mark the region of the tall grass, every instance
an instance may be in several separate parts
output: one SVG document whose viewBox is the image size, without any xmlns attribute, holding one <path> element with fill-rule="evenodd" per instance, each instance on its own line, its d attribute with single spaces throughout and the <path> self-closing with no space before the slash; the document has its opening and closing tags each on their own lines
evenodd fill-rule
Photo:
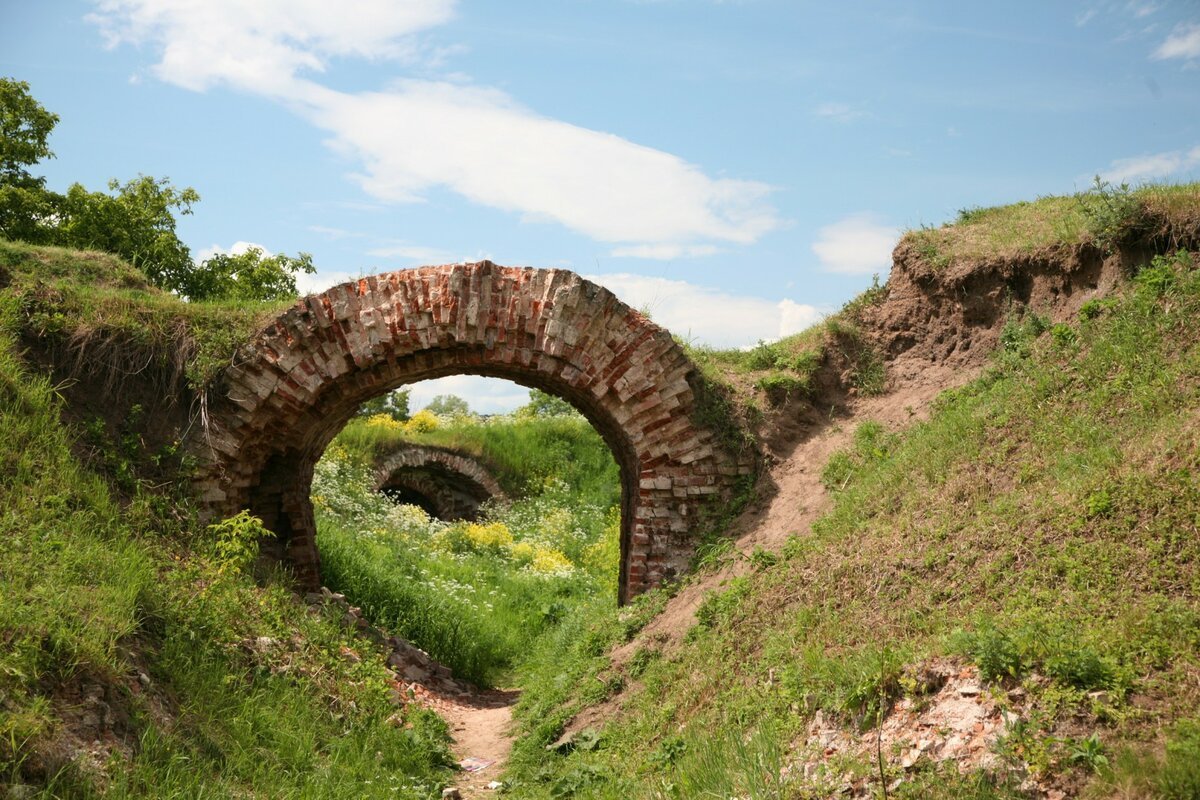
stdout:
<svg viewBox="0 0 1200 800">
<path fill-rule="evenodd" d="M 743 742 L 772 729 L 776 747 L 802 736 L 807 719 L 817 708 L 851 728 L 874 719 L 871 701 L 909 691 L 906 675 L 931 656 L 952 656 L 975 661 L 989 678 L 1025 682 L 1030 720 L 1003 756 L 1040 775 L 1079 773 L 1080 720 L 1096 729 L 1107 753 L 1146 753 L 1141 743 L 1167 727 L 1165 756 L 1126 757 L 1113 764 L 1108 786 L 1144 786 L 1144 797 L 1191 786 L 1200 656 L 1200 432 L 1194 413 L 1200 402 L 1200 273 L 1192 256 L 1156 258 L 1119 299 L 1086 308 L 1077 323 L 1055 326 L 1031 317 L 1013 320 L 991 370 L 982 378 L 939 399 L 931 419 L 898 434 L 868 425 L 822 476 L 835 491 L 833 509 L 807 534 L 789 541 L 781 559 L 740 579 L 702 605 L 701 622 L 677 651 L 655 654 L 652 639 L 618 669 L 605 657 L 617 616 L 581 622 L 571 630 L 577 644 L 558 642 L 558 662 L 523 672 L 527 697 L 554 698 L 520 705 L 524 737 L 518 744 L 511 777 L 529 797 L 553 797 L 557 783 L 580 770 L 596 776 L 586 796 L 607 797 L 633 785 L 632 796 L 676 796 L 655 781 L 677 782 L 655 754 L 674 749 L 680 765 L 687 749 L 671 738 Z M 601 747 L 539 762 L 536 753 L 578 711 L 610 696 L 595 686 L 626 686 L 620 712 L 600 732 Z M 1013 796 L 1005 785 L 937 772 L 919 775 L 899 793 L 905 796 Z M 727 777 L 703 781 L 725 792 L 740 780 L 734 752 L 726 749 Z M 699 774 L 720 760 L 696 757 Z"/>
<path fill-rule="evenodd" d="M 119 497 L 109 476 L 82 465 L 73 452 L 79 439 L 62 420 L 62 401 L 46 378 L 31 373 L 17 356 L 16 334 L 29 319 L 21 292 L 0 289 L 0 783 L 41 788 L 45 797 L 435 797 L 448 774 L 445 726 L 427 712 L 392 707 L 383 655 L 342 630 L 337 620 L 311 616 L 286 587 L 285 576 L 271 576 L 263 586 L 227 563 L 181 501 L 133 481 Z M 98 692 L 104 704 L 90 722 L 80 714 L 78 697 Z M 92 440 L 89 446 L 107 448 L 112 459 L 124 458 L 119 442 Z M 346 648 L 360 652 L 358 661 L 345 659 Z"/>
<path fill-rule="evenodd" d="M 503 684 L 539 638 L 578 605 L 597 595 L 614 606 L 619 553 L 616 467 L 602 440 L 580 416 L 529 418 L 516 415 L 484 420 L 469 417 L 441 423 L 443 427 L 419 437 L 367 421 L 352 422 L 338 437 L 318 467 L 312 494 L 318 511 L 318 540 L 325 583 L 343 593 L 375 620 L 417 644 L 461 676 L 482 685 Z M 414 439 L 447 447 L 450 443 L 486 459 L 504 455 L 496 474 L 522 492 L 508 505 L 487 505 L 481 523 L 441 523 L 413 507 L 398 507 L 372 489 L 370 460 Z"/>
</svg>

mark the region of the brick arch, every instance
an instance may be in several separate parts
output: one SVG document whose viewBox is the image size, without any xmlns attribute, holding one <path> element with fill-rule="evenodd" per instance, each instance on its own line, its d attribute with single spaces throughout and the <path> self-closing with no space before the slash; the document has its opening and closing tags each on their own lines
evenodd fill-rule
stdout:
<svg viewBox="0 0 1200 800">
<path fill-rule="evenodd" d="M 503 490 L 487 468 L 477 460 L 465 454 L 440 448 L 414 445 L 399 448 L 381 460 L 375 471 L 376 489 L 405 489 L 425 497 L 432 507 L 431 514 L 444 520 L 475 519 L 480 506 L 488 500 L 502 501 L 507 499 Z"/>
<path fill-rule="evenodd" d="M 620 469 L 622 494 L 620 602 L 678 575 L 690 561 L 697 517 L 706 502 L 729 497 L 738 476 L 753 472 L 752 456 L 734 454 L 718 444 L 722 438 L 702 421 L 703 390 L 696 367 L 669 334 L 603 288 L 567 270 L 502 267 L 485 261 L 385 273 L 350 282 L 302 299 L 267 326 L 226 372 L 205 413 L 205 423 L 187 444 L 199 463 L 194 477 L 205 514 L 217 518 L 247 507 L 276 533 L 276 555 L 289 561 L 301 585 L 319 585 L 319 565 L 310 492 L 314 465 L 329 443 L 364 401 L 409 383 L 457 373 L 503 378 L 562 397 L 579 409 L 607 442 Z"/>
</svg>

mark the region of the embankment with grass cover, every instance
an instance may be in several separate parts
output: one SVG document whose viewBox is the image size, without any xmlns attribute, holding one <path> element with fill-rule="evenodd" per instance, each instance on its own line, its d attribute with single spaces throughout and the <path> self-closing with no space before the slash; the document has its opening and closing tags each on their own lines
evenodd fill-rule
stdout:
<svg viewBox="0 0 1200 800">
<path fill-rule="evenodd" d="M 916 250 L 929 237 L 950 252 L 973 246 L 988 219 L 1035 221 L 1113 199 L 1090 194 L 968 215 L 959 225 L 908 234 L 898 249 L 897 273 L 861 313 L 863 337 L 877 345 L 892 379 L 920 380 L 920 369 L 976 369 L 978 378 L 940 397 L 926 420 L 895 430 L 856 416 L 846 447 L 817 468 L 830 495 L 830 510 L 778 551 L 748 554 L 746 571 L 706 593 L 683 640 L 638 632 L 674 600 L 659 592 L 600 619 L 571 618 L 542 641 L 522 672 L 521 730 L 509 774 L 520 797 L 822 797 L 839 795 L 906 797 L 1198 797 L 1200 786 L 1200 425 L 1200 256 L 1196 256 L 1200 186 L 1128 192 L 1137 209 L 1169 206 L 1169 224 L 1109 226 L 1110 238 L 1089 227 L 1041 243 L 1017 236 L 1011 247 L 934 264 Z M 901 760 L 908 748 L 874 750 L 875 727 L 899 706 L 918 709 L 934 704 L 936 688 L 924 676 L 947 666 L 970 679 L 1003 721 L 999 735 L 964 769 L 930 756 Z M 814 721 L 865 745 L 861 750 L 833 750 L 812 733 Z M 915 306 L 917 294 L 945 303 L 941 318 Z M 971 315 L 972 303 L 995 307 L 986 318 Z M 935 734 L 913 729 L 911 748 Z M 988 287 L 984 297 L 964 293 L 963 286 Z"/>
<path fill-rule="evenodd" d="M 382 653 L 342 629 L 337 619 L 312 614 L 291 594 L 285 574 L 250 574 L 261 526 L 244 517 L 210 530 L 196 523 L 182 487 L 150 476 L 158 470 L 179 476 L 170 448 L 147 448 L 147 419 L 170 419 L 170 410 L 149 406 L 157 379 L 183 382 L 202 393 L 204 376 L 231 353 L 241 331 L 272 308 L 184 303 L 148 287 L 136 272 L 112 257 L 0 242 L 0 609 L 0 785 L 23 797 L 435 797 L 450 774 L 447 728 L 432 712 L 395 707 Z M 104 406 L 109 392 L 128 398 L 126 411 L 147 402 L 141 417 Z M 61 356 L 51 378 L 39 365 Z M 63 401 L 91 392 L 91 404 Z M 65 385 L 72 378 L 97 384 Z"/>
</svg>

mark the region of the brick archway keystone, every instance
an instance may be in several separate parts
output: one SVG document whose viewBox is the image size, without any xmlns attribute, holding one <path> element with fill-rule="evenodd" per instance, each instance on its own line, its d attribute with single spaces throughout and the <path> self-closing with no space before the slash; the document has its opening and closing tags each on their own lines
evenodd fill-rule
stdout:
<svg viewBox="0 0 1200 800">
<path fill-rule="evenodd" d="M 486 261 L 391 272 L 353 281 L 302 299 L 272 322 L 239 355 L 239 362 L 226 371 L 208 408 L 207 423 L 187 444 L 198 461 L 195 482 L 206 516 L 222 517 L 247 507 L 277 534 L 278 556 L 290 562 L 301 585 L 319 584 L 319 565 L 310 492 L 314 465 L 328 444 L 364 401 L 411 382 L 456 374 L 471 374 L 503 378 L 565 398 L 584 414 L 610 446 L 621 472 L 622 500 L 620 602 L 681 574 L 691 559 L 697 520 L 704 505 L 729 499 L 739 476 L 754 472 L 753 454 L 735 454 L 720 446 L 721 437 L 701 420 L 702 388 L 697 369 L 670 334 L 596 284 L 566 270 L 502 267 Z"/>
</svg>

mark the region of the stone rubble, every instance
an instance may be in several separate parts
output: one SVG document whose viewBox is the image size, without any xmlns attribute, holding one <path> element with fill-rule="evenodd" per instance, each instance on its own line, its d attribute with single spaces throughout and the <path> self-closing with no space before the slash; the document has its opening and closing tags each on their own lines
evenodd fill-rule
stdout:
<svg viewBox="0 0 1200 800">
<path fill-rule="evenodd" d="M 847 760 L 874 762 L 880 752 L 890 772 L 897 770 L 906 773 L 951 761 L 962 774 L 978 770 L 996 773 L 1011 770 L 996 753 L 997 742 L 1020 718 L 1025 692 L 1018 688 L 1005 693 L 985 689 L 976 668 L 943 658 L 926 663 L 916 678 L 928 691 L 923 696 L 902 698 L 895 704 L 881 726 L 861 733 L 850 730 L 817 710 L 802 740 L 794 744 L 790 762 L 784 771 L 784 776 L 810 786 L 833 787 L 841 796 L 857 798 L 873 797 L 877 795 L 876 777 L 854 778 L 843 768 Z M 1039 785 L 1026 774 L 1020 773 L 1021 789 L 1031 797 L 1060 800 L 1063 792 Z M 906 778 L 898 778 L 888 790 L 895 790 Z"/>
</svg>

